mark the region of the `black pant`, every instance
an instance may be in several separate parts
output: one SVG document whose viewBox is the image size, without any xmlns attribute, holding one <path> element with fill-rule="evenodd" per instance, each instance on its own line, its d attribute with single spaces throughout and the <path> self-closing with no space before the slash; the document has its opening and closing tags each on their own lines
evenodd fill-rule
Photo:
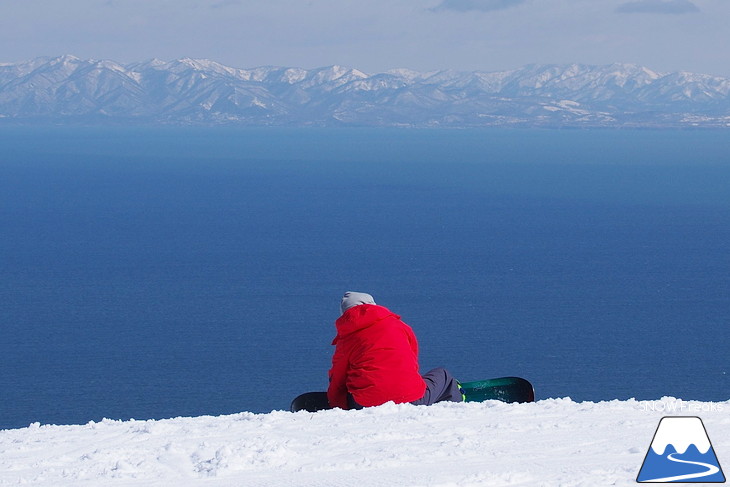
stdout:
<svg viewBox="0 0 730 487">
<path fill-rule="evenodd" d="M 443 401 L 462 402 L 463 398 L 456 379 L 446 370 L 442 368 L 435 368 L 424 375 L 423 378 L 426 383 L 426 390 L 423 397 L 411 403 L 415 405 L 429 405 Z"/>
</svg>

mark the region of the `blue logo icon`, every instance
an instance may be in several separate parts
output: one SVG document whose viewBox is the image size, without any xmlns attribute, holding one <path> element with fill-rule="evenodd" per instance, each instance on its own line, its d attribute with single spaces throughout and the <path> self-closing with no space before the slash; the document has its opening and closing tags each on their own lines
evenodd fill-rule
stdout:
<svg viewBox="0 0 730 487">
<path fill-rule="evenodd" d="M 640 483 L 698 482 L 705 483 L 724 483 L 726 480 L 703 423 L 699 417 L 664 417 L 660 422 L 636 480 Z"/>
</svg>

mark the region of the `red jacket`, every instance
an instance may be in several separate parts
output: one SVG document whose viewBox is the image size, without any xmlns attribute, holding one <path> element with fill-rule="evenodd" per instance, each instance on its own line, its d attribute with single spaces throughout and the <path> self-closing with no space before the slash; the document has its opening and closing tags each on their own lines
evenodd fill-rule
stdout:
<svg viewBox="0 0 730 487">
<path fill-rule="evenodd" d="M 425 392 L 426 386 L 419 372 L 417 340 L 411 328 L 400 320 L 399 316 L 382 306 L 365 304 L 351 307 L 336 322 L 337 335 L 332 343 L 336 346 L 329 375 L 330 383 L 327 394 L 330 406 L 347 409 L 347 393 L 349 392 L 357 403 L 365 407 L 376 406 L 392 400 L 397 403 L 411 402 L 421 398 Z"/>
</svg>

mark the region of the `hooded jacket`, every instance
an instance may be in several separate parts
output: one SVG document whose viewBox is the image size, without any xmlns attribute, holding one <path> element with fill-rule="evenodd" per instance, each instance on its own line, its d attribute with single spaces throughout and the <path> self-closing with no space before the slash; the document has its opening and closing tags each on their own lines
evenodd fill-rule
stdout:
<svg viewBox="0 0 730 487">
<path fill-rule="evenodd" d="M 332 367 L 329 372 L 330 382 L 327 394 L 330 406 L 347 409 L 348 405 L 347 397 L 348 391 L 357 403 L 365 407 L 375 406 L 391 401 L 402 403 L 418 400 L 424 395 L 426 385 L 419 373 L 417 340 L 411 328 L 387 308 L 377 305 L 363 304 L 347 309 L 335 323 L 337 335 L 331 344 L 336 346 L 332 361 Z"/>
</svg>

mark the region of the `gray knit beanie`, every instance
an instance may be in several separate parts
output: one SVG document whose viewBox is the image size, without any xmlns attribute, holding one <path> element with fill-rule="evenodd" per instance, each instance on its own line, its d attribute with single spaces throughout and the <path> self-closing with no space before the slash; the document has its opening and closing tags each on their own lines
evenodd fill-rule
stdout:
<svg viewBox="0 0 730 487">
<path fill-rule="evenodd" d="M 370 294 L 365 293 L 348 291 L 344 295 L 341 301 L 341 311 L 343 314 L 349 309 L 355 306 L 364 304 L 368 304 L 372 305 L 376 304 L 373 298 Z"/>
</svg>

